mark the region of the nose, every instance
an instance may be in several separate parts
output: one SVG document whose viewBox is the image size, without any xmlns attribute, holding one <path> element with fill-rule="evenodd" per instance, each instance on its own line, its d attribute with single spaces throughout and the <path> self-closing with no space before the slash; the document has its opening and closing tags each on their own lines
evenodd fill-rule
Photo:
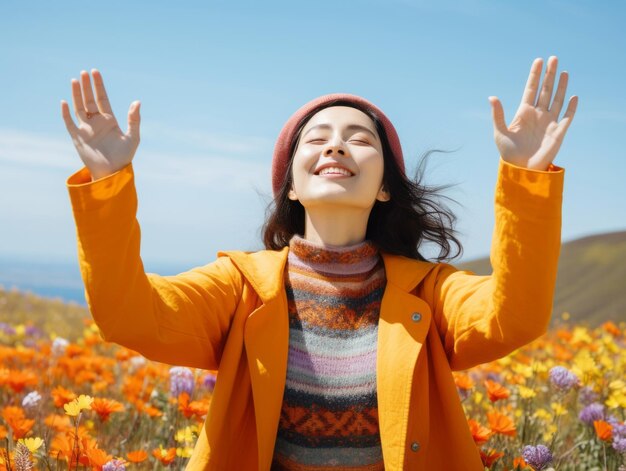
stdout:
<svg viewBox="0 0 626 471">
<path fill-rule="evenodd" d="M 323 150 L 323 156 L 329 156 L 337 154 L 338 155 L 345 156 L 347 153 L 342 141 L 339 137 L 336 137 L 331 140 L 329 140 L 327 144 Z"/>
</svg>

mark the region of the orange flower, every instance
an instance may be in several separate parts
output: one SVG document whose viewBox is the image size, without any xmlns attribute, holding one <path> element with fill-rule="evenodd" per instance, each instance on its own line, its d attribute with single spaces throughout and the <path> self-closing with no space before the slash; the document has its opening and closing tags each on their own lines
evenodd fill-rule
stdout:
<svg viewBox="0 0 626 471">
<path fill-rule="evenodd" d="M 66 389 L 61 386 L 56 386 L 51 392 L 54 402 L 55 407 L 61 407 L 77 398 L 76 394 Z"/>
<path fill-rule="evenodd" d="M 127 457 L 130 462 L 135 463 L 140 463 L 144 461 L 148 458 L 148 453 L 143 450 L 135 450 L 137 451 L 132 451 L 127 453 Z"/>
<path fill-rule="evenodd" d="M 182 392 L 177 399 L 179 404 L 178 409 L 183 413 L 186 418 L 189 418 L 195 415 L 200 419 L 208 413 L 209 406 L 206 402 L 200 401 L 195 401 L 189 402 L 189 394 L 186 392 Z"/>
<path fill-rule="evenodd" d="M 486 452 L 481 449 L 480 451 L 480 455 L 484 466 L 490 468 L 496 460 L 504 456 L 504 453 L 498 452 L 496 450 L 490 449 Z"/>
<path fill-rule="evenodd" d="M 102 471 L 102 466 L 110 460 L 113 459 L 112 455 L 107 454 L 104 450 L 96 448 L 85 449 L 85 454 L 89 460 L 89 465 L 94 469 L 98 471 Z"/>
<path fill-rule="evenodd" d="M 603 324 L 602 323 L 602 328 L 608 333 L 616 337 L 620 337 L 618 336 L 622 335 L 622 332 L 612 321 L 608 321 Z"/>
<path fill-rule="evenodd" d="M 497 400 L 509 398 L 510 394 L 510 390 L 496 382 L 491 380 L 486 380 L 484 384 L 485 384 L 489 398 L 491 402 L 496 402 Z"/>
<path fill-rule="evenodd" d="M 97 413 L 100 418 L 102 422 L 106 422 L 112 412 L 123 411 L 124 409 L 123 404 L 117 401 L 103 398 L 94 398 L 90 408 Z"/>
<path fill-rule="evenodd" d="M 612 439 L 612 428 L 611 424 L 605 421 L 601 420 L 597 420 L 593 422 L 596 434 L 599 439 L 604 441 L 608 441 Z"/>
<path fill-rule="evenodd" d="M 84 348 L 78 345 L 74 344 L 70 344 L 66 347 L 65 354 L 67 357 L 72 358 L 79 356 L 85 353 L 85 352 Z"/>
<path fill-rule="evenodd" d="M 73 427 L 70 417 L 64 414 L 49 414 L 44 420 L 45 425 L 49 427 L 58 432 L 62 432 Z"/>
<path fill-rule="evenodd" d="M 513 464 L 513 468 L 514 470 L 519 469 L 523 469 L 529 467 L 530 467 L 521 456 L 514 458 Z"/>
<path fill-rule="evenodd" d="M 6 377 L 6 382 L 12 390 L 16 393 L 20 393 L 26 386 L 31 385 L 35 385 L 38 383 L 38 379 L 34 372 L 30 371 L 10 370 L 7 379 Z"/>
<path fill-rule="evenodd" d="M 469 375 L 465 374 L 456 374 L 454 377 L 455 383 L 457 387 L 461 389 L 468 390 L 474 387 L 474 384 Z"/>
<path fill-rule="evenodd" d="M 2 409 L 2 416 L 13 432 L 13 437 L 16 439 L 24 438 L 35 424 L 35 420 L 25 418 L 24 412 L 22 408 L 15 406 L 7 406 Z"/>
<path fill-rule="evenodd" d="M 137 401 L 135 404 L 138 411 L 143 412 L 150 417 L 158 417 L 163 415 L 163 413 L 158 409 L 141 401 Z"/>
<path fill-rule="evenodd" d="M 152 454 L 164 465 L 168 465 L 173 462 L 176 457 L 176 448 L 163 449 L 161 445 L 160 448 L 153 449 Z"/>
<path fill-rule="evenodd" d="M 78 441 L 75 429 L 69 429 L 64 432 L 56 434 L 52 440 L 51 447 L 50 456 L 57 459 L 63 459 L 72 464 L 69 468 L 73 468 L 77 462 L 85 466 L 90 465 L 90 458 L 86 452 L 97 448 L 97 444 L 95 440 L 90 437 L 87 430 L 83 426 L 79 426 L 78 431 Z"/>
<path fill-rule="evenodd" d="M 476 421 L 472 419 L 469 419 L 468 422 L 473 438 L 477 446 L 479 446 L 487 442 L 493 434 L 489 429 L 481 425 Z"/>
<path fill-rule="evenodd" d="M 516 429 L 513 420 L 506 416 L 496 411 L 492 411 L 487 413 L 489 424 L 489 426 L 494 433 L 496 433 L 513 437 L 516 436 Z"/>
</svg>

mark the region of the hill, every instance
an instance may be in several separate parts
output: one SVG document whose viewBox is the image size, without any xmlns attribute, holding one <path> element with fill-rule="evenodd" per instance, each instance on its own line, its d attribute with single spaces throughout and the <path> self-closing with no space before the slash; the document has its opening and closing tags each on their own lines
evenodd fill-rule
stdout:
<svg viewBox="0 0 626 471">
<path fill-rule="evenodd" d="M 570 322 L 594 327 L 609 319 L 617 324 L 622 321 L 626 321 L 626 231 L 614 232 L 593 235 L 562 243 L 561 249 L 555 295 L 553 321 L 564 312 L 570 313 Z M 456 265 L 459 268 L 472 271 L 482 275 L 490 274 L 492 270 L 489 258 L 486 257 Z"/>
</svg>

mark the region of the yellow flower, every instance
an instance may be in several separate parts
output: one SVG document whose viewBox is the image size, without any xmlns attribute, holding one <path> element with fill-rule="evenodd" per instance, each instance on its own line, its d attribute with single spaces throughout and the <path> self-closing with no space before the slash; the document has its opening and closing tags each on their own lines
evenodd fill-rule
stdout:
<svg viewBox="0 0 626 471">
<path fill-rule="evenodd" d="M 176 455 L 182 457 L 186 458 L 191 457 L 193 450 L 194 449 L 190 447 L 180 448 L 180 447 L 176 449 Z"/>
<path fill-rule="evenodd" d="M 25 335 L 26 329 L 24 324 L 20 324 L 14 327 L 16 334 L 16 335 L 21 337 Z"/>
<path fill-rule="evenodd" d="M 522 385 L 519 385 L 518 388 L 519 393 L 522 398 L 525 399 L 531 398 L 536 396 L 536 392 L 532 389 Z"/>
<path fill-rule="evenodd" d="M 197 432 L 197 426 L 188 426 L 184 428 L 186 429 L 181 429 L 176 432 L 175 439 L 178 442 L 191 442 L 195 441 L 194 431 Z"/>
<path fill-rule="evenodd" d="M 64 407 L 66 414 L 72 416 L 76 416 L 84 409 L 91 409 L 91 404 L 94 399 L 89 396 L 85 395 L 81 395 L 69 403 L 65 404 Z"/>
<path fill-rule="evenodd" d="M 551 440 L 553 435 L 557 430 L 557 428 L 555 424 L 548 424 L 546 430 L 543 435 L 543 442 L 547 442 Z"/>
<path fill-rule="evenodd" d="M 583 342 L 584 343 L 592 343 L 592 339 L 589 334 L 587 328 L 579 326 L 574 328 L 573 333 L 571 340 L 571 343 Z"/>
<path fill-rule="evenodd" d="M 508 366 L 510 365 L 512 361 L 510 357 L 511 356 L 507 356 L 503 357 L 496 361 L 501 365 L 504 366 Z"/>
<path fill-rule="evenodd" d="M 620 408 L 626 408 L 626 393 L 622 390 L 616 390 L 611 392 L 605 403 L 610 409 Z"/>
<path fill-rule="evenodd" d="M 597 371 L 597 367 L 594 360 L 588 350 L 581 350 L 574 359 L 574 364 L 572 370 L 577 376 L 582 377 L 586 374 L 595 374 Z"/>
<path fill-rule="evenodd" d="M 566 321 L 570 319 L 570 313 L 568 312 L 564 312 L 561 314 L 561 318 Z"/>
<path fill-rule="evenodd" d="M 616 344 L 612 335 L 608 334 L 604 334 L 601 339 L 604 346 L 610 353 L 617 353 L 619 352 L 619 348 Z"/>
<path fill-rule="evenodd" d="M 554 411 L 555 417 L 559 417 L 558 416 L 567 414 L 567 409 L 562 406 L 561 404 L 554 402 L 552 402 L 551 405 L 552 410 Z"/>
<path fill-rule="evenodd" d="M 35 437 L 31 438 L 23 438 L 18 440 L 18 442 L 23 444 L 28 448 L 31 453 L 33 453 L 44 443 L 43 439 L 42 439 L 38 437 Z"/>
<path fill-rule="evenodd" d="M 615 366 L 613 361 L 606 355 L 602 355 L 599 359 L 599 361 L 605 369 L 611 371 Z"/>
<path fill-rule="evenodd" d="M 480 404 L 483 398 L 483 394 L 479 391 L 476 391 L 473 395 L 475 403 L 478 404 Z"/>
<path fill-rule="evenodd" d="M 538 373 L 544 373 L 548 371 L 548 366 L 545 364 L 541 362 L 533 362 L 531 366 L 532 366 L 533 370 Z"/>
<path fill-rule="evenodd" d="M 515 364 L 512 368 L 513 372 L 520 375 L 524 376 L 526 378 L 530 378 L 533 374 L 533 370 L 532 366 L 528 365 L 520 364 Z"/>
<path fill-rule="evenodd" d="M 626 383 L 622 380 L 615 380 L 610 383 L 609 382 L 609 387 L 611 390 L 626 391 Z"/>
<path fill-rule="evenodd" d="M 551 421 L 552 417 L 550 413 L 544 409 L 540 408 L 535 411 L 534 416 L 547 422 Z"/>
</svg>

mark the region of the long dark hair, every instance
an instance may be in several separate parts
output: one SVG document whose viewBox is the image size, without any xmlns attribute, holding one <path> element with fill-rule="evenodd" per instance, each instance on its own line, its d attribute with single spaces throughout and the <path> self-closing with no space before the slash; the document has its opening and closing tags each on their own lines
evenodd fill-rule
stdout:
<svg viewBox="0 0 626 471">
<path fill-rule="evenodd" d="M 440 246 L 440 251 L 437 261 L 450 260 L 462 254 L 463 249 L 459 240 L 455 237 L 456 231 L 453 226 L 457 218 L 446 206 L 439 203 L 438 198 L 451 198 L 436 193 L 454 185 L 427 186 L 422 184 L 426 160 L 434 152 L 446 152 L 434 149 L 427 151 L 421 156 L 414 180 L 409 179 L 399 168 L 393 155 L 384 129 L 376 114 L 351 102 L 343 100 L 334 100 L 312 110 L 302 119 L 290 148 L 290 155 L 293 156 L 299 142 L 302 130 L 311 117 L 320 110 L 332 106 L 350 106 L 367 114 L 374 122 L 382 144 L 384 163 L 383 183 L 390 196 L 390 200 L 386 202 L 376 201 L 370 213 L 366 231 L 366 239 L 374 242 L 380 250 L 418 260 L 428 261 L 418 250 L 423 242 L 430 241 Z M 305 226 L 305 209 L 299 201 L 289 200 L 288 194 L 292 184 L 292 158 L 289 163 L 286 175 L 278 192 L 266 209 L 266 219 L 262 228 L 263 240 L 266 249 L 279 250 L 289 245 L 290 240 L 294 234 L 304 235 Z M 451 257 L 451 244 L 457 245 L 457 253 Z"/>
</svg>

